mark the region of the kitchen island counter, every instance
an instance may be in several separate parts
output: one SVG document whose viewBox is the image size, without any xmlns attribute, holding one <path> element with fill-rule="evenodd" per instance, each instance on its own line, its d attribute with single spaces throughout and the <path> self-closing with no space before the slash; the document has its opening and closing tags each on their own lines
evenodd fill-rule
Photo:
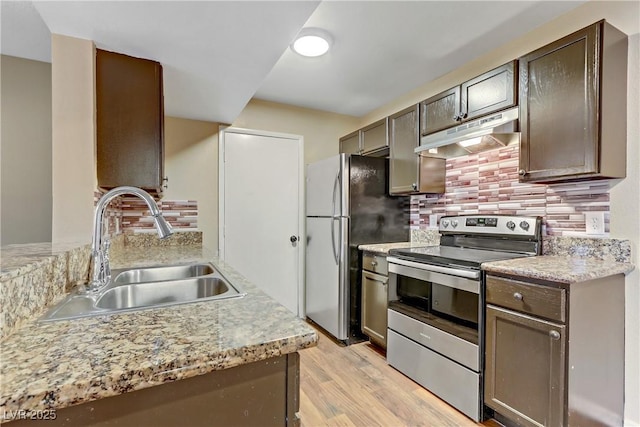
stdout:
<svg viewBox="0 0 640 427">
<path fill-rule="evenodd" d="M 0 379 L 0 414 L 4 414 L 2 421 L 17 411 L 34 411 L 48 409 L 58 409 L 213 372 L 289 354 L 316 345 L 318 337 L 314 330 L 200 245 L 164 247 L 124 247 L 112 254 L 112 268 L 210 261 L 232 285 L 238 285 L 247 295 L 241 298 L 208 301 L 140 311 L 41 324 L 37 322 L 37 316 L 26 322 L 1 342 Z"/>
</svg>

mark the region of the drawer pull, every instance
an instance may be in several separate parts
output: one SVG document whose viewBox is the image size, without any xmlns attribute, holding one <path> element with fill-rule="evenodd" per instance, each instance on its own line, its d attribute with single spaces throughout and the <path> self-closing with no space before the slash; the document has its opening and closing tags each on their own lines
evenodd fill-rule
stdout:
<svg viewBox="0 0 640 427">
<path fill-rule="evenodd" d="M 375 261 L 371 261 L 371 265 L 374 266 L 376 266 L 378 263 Z"/>
<path fill-rule="evenodd" d="M 429 340 L 431 340 L 431 337 L 421 332 L 420 331 L 420 336 Z"/>
<path fill-rule="evenodd" d="M 523 301 L 523 295 L 521 293 L 517 292 L 516 291 L 513 295 L 514 299 L 518 300 L 519 301 Z"/>
<path fill-rule="evenodd" d="M 559 340 L 561 335 L 560 334 L 559 332 L 555 330 L 551 330 L 549 333 L 550 338 L 554 340 Z"/>
</svg>

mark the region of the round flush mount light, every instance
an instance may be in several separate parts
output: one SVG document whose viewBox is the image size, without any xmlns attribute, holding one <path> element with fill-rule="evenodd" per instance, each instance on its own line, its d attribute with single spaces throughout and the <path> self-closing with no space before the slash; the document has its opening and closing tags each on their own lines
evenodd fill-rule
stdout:
<svg viewBox="0 0 640 427">
<path fill-rule="evenodd" d="M 304 28 L 299 33 L 294 41 L 290 46 L 292 50 L 300 55 L 307 57 L 317 57 L 325 54 L 329 49 L 332 43 L 332 38 L 326 31 L 316 28 Z"/>
</svg>

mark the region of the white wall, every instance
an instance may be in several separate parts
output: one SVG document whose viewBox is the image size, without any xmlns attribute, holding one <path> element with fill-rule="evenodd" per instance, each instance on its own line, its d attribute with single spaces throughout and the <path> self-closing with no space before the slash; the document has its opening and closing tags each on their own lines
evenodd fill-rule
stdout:
<svg viewBox="0 0 640 427">
<path fill-rule="evenodd" d="M 203 245 L 216 250 L 218 243 L 218 131 L 219 125 L 217 123 L 184 119 L 165 116 L 165 175 L 169 178 L 168 187 L 164 193 L 164 200 L 196 200 L 198 204 L 198 227 L 203 233 Z"/>
<path fill-rule="evenodd" d="M 611 237 L 631 239 L 633 261 L 636 266 L 635 270 L 627 276 L 625 298 L 626 303 L 625 314 L 626 337 L 625 341 L 626 349 L 625 377 L 626 381 L 625 394 L 626 400 L 625 417 L 629 425 L 640 425 L 640 127 L 639 123 L 640 119 L 640 34 L 637 33 L 629 38 L 628 90 L 627 107 L 627 177 L 617 182 L 610 191 L 611 203 Z"/>
<path fill-rule="evenodd" d="M 1 220 L 0 235 L 0 244 L 50 242 L 52 234 L 51 216 L 52 212 L 52 193 L 51 174 L 52 170 L 51 113 L 51 64 L 43 62 L 2 55 L 0 67 L 1 73 L 1 113 L 0 156 L 1 161 L 0 216 Z"/>
<path fill-rule="evenodd" d="M 233 122 L 232 126 L 236 127 L 300 135 L 304 137 L 305 164 L 337 154 L 339 150 L 338 138 L 358 128 L 359 118 L 316 110 L 291 106 L 262 100 L 253 99 L 245 108 L 237 119 Z"/>
<path fill-rule="evenodd" d="M 52 164 L 53 203 L 52 214 L 52 242 L 76 242 L 87 243 L 91 241 L 94 206 L 93 198 L 97 183 L 95 163 L 95 48 L 92 41 L 52 34 Z"/>
</svg>

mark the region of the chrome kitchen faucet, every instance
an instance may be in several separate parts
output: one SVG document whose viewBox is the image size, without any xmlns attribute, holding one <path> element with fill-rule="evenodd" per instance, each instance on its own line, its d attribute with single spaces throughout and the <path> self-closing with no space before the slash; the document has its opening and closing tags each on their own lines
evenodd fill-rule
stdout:
<svg viewBox="0 0 640 427">
<path fill-rule="evenodd" d="M 104 222 L 104 214 L 109 203 L 116 197 L 125 194 L 135 195 L 145 201 L 153 217 L 159 238 L 162 239 L 169 237 L 173 232 L 171 227 L 163 217 L 156 203 L 150 195 L 140 188 L 128 186 L 121 186 L 113 189 L 104 194 L 100 199 L 97 204 L 95 212 L 93 228 L 93 237 L 91 250 L 92 262 L 92 278 L 88 286 L 88 292 L 96 292 L 103 288 L 109 281 L 111 274 L 110 270 L 109 253 L 110 242 L 107 236 L 103 235 Z"/>
</svg>

